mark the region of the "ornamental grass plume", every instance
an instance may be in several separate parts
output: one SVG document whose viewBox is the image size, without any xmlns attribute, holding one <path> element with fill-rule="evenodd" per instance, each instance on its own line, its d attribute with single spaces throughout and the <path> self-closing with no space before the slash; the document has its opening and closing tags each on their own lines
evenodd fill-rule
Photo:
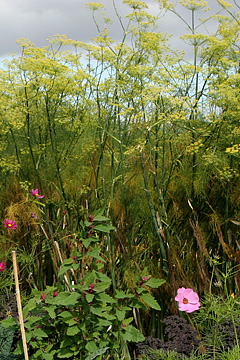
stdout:
<svg viewBox="0 0 240 360">
<path fill-rule="evenodd" d="M 0 272 L 3 272 L 5 268 L 5 264 L 6 263 L 2 262 L 0 264 Z"/>
<path fill-rule="evenodd" d="M 183 288 L 179 288 L 177 292 L 177 297 L 176 295 L 175 299 L 179 304 L 179 310 L 181 311 L 185 311 L 188 313 L 194 312 L 194 311 L 198 310 L 201 305 L 200 306 L 199 298 L 198 294 L 191 289 L 182 287 Z"/>
<path fill-rule="evenodd" d="M 17 225 L 15 221 L 10 219 L 7 219 L 3 222 L 5 227 L 9 229 L 15 230 L 17 227 Z"/>
<path fill-rule="evenodd" d="M 32 189 L 31 192 L 31 194 L 35 197 L 40 199 L 45 197 L 44 196 L 39 194 L 38 191 L 38 189 Z"/>
</svg>

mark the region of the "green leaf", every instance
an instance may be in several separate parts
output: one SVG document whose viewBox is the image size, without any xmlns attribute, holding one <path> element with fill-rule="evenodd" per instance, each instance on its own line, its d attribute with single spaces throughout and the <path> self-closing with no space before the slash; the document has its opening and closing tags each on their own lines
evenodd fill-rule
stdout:
<svg viewBox="0 0 240 360">
<path fill-rule="evenodd" d="M 109 288 L 110 284 L 109 282 L 105 283 L 103 282 L 99 282 L 101 283 L 96 283 L 95 288 L 94 286 L 94 290 L 99 292 L 102 291 L 103 291 Z"/>
<path fill-rule="evenodd" d="M 129 325 L 124 328 L 123 329 L 122 336 L 124 340 L 130 342 L 141 342 L 145 340 L 145 338 L 141 332 L 133 326 L 131 325 Z"/>
<path fill-rule="evenodd" d="M 145 282 L 144 285 L 146 285 L 152 288 L 157 288 L 166 282 L 164 279 L 161 279 L 151 278 Z"/>
<path fill-rule="evenodd" d="M 100 260 L 104 262 L 107 262 L 99 255 L 100 249 L 94 249 L 92 250 L 89 252 L 88 251 L 88 256 L 90 256 L 96 259 Z"/>
<path fill-rule="evenodd" d="M 30 312 L 37 307 L 36 299 L 34 298 L 33 298 L 29 300 L 26 306 L 24 306 L 23 311 L 23 317 L 26 318 L 29 312 Z M 40 299 L 40 296 L 39 297 Z"/>
<path fill-rule="evenodd" d="M 100 318 L 98 318 L 97 321 L 98 326 L 108 327 L 113 324 L 112 323 L 112 322 L 108 320 Z"/>
<path fill-rule="evenodd" d="M 56 314 L 55 312 L 56 306 L 45 306 L 44 308 L 48 313 L 51 318 L 54 319 L 56 318 Z"/>
<path fill-rule="evenodd" d="M 27 329 L 31 327 L 31 326 L 37 322 L 38 322 L 42 319 L 38 316 L 29 316 L 26 321 L 25 324 L 24 324 Z"/>
<path fill-rule="evenodd" d="M 96 274 L 98 279 L 102 282 L 105 282 L 110 284 L 111 283 L 111 279 L 105 274 L 100 272 L 96 272 L 98 273 Z"/>
<path fill-rule="evenodd" d="M 64 311 L 60 313 L 59 312 L 58 317 L 67 318 L 72 318 L 72 313 L 68 311 Z"/>
<path fill-rule="evenodd" d="M 53 360 L 54 357 L 53 357 L 56 352 L 57 351 L 52 351 L 54 352 L 46 352 L 42 353 L 42 359 L 47 360 Z"/>
<path fill-rule="evenodd" d="M 115 303 L 116 301 L 109 295 L 103 292 L 104 293 L 99 293 L 97 294 L 98 300 L 99 298 L 102 302 L 109 303 Z"/>
<path fill-rule="evenodd" d="M 17 319 L 14 317 L 9 317 L 5 318 L 5 319 L 1 321 L 1 326 L 5 328 L 6 328 L 12 327 L 18 324 Z"/>
<path fill-rule="evenodd" d="M 34 337 L 40 338 L 47 337 L 48 337 L 48 335 L 45 331 L 40 328 L 38 328 L 34 330 Z"/>
<path fill-rule="evenodd" d="M 65 348 L 61 349 L 59 353 L 57 355 L 58 358 L 69 358 L 73 356 L 73 352 L 69 349 L 68 348 Z"/>
<path fill-rule="evenodd" d="M 88 356 L 85 360 L 92 360 L 96 358 L 96 357 L 101 355 L 105 353 L 109 348 L 110 347 L 105 347 L 97 350 L 93 353 Z"/>
<path fill-rule="evenodd" d="M 92 302 L 94 297 L 94 294 L 93 293 L 89 294 L 91 293 L 86 293 L 86 299 L 88 303 Z"/>
<path fill-rule="evenodd" d="M 54 303 L 58 305 L 68 306 L 72 306 L 77 305 L 78 301 L 78 300 L 81 296 L 80 294 L 76 292 L 72 292 L 69 296 L 68 292 L 66 297 L 66 292 L 65 294 L 64 292 L 65 296 L 62 298 L 60 298 L 60 294 L 54 298 L 56 302 Z"/>
<path fill-rule="evenodd" d="M 125 317 L 126 313 L 126 311 L 122 310 L 120 310 L 116 309 L 116 315 L 119 321 L 123 321 Z"/>
<path fill-rule="evenodd" d="M 146 304 L 152 308 L 157 310 L 161 310 L 161 309 L 155 298 L 149 293 L 145 293 L 147 294 L 143 294 L 140 296 L 141 300 L 143 300 Z"/>
<path fill-rule="evenodd" d="M 80 328 L 79 330 L 78 326 L 75 325 L 75 326 L 68 327 L 67 331 L 67 335 L 69 336 L 73 336 L 79 333 L 80 332 Z"/>
<path fill-rule="evenodd" d="M 135 296 L 132 294 L 126 294 L 125 292 L 116 290 L 116 293 L 115 298 L 118 299 L 131 298 Z"/>
<path fill-rule="evenodd" d="M 103 315 L 101 307 L 95 307 L 91 306 L 90 309 L 90 310 L 93 314 L 102 317 L 100 316 L 104 316 Z"/>
<path fill-rule="evenodd" d="M 96 344 L 95 341 L 88 341 L 86 345 L 86 349 L 87 349 L 89 353 L 93 353 L 97 351 L 98 349 Z"/>
<path fill-rule="evenodd" d="M 107 217 L 100 215 L 96 215 L 98 216 L 94 216 L 93 221 L 93 222 L 96 221 L 101 222 L 105 221 L 109 221 L 110 219 Z"/>
<path fill-rule="evenodd" d="M 89 237 L 88 239 L 81 239 L 82 242 L 86 249 L 87 248 L 88 248 L 92 241 Z"/>
<path fill-rule="evenodd" d="M 112 230 L 115 230 L 115 227 L 110 225 L 106 225 L 100 224 L 99 225 L 95 225 L 94 228 L 94 230 L 106 233 L 108 233 Z"/>
<path fill-rule="evenodd" d="M 65 264 L 63 263 L 60 267 L 58 274 L 58 276 L 61 276 L 62 275 L 73 267 L 73 266 L 72 262 L 71 264 Z"/>
</svg>

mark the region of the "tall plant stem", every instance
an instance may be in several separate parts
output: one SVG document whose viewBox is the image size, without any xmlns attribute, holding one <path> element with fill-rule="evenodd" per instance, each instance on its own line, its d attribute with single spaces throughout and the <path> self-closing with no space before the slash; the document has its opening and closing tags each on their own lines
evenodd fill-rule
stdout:
<svg viewBox="0 0 240 360">
<path fill-rule="evenodd" d="M 157 190 L 157 192 L 161 205 L 161 218 L 163 218 L 164 222 L 164 223 L 166 226 L 165 230 L 166 234 L 167 243 L 169 244 L 170 242 L 170 234 L 169 230 L 167 213 L 166 211 L 164 197 L 163 192 L 164 194 L 164 187 L 165 185 L 164 180 L 164 176 L 163 174 L 162 184 L 162 190 L 160 189 L 157 177 L 157 170 L 156 165 L 154 161 L 154 156 L 152 140 L 151 135 L 151 131 L 152 130 L 148 129 L 148 139 L 150 147 L 150 151 L 152 159 L 152 163 L 154 168 L 153 171 L 154 184 Z M 162 171 L 162 173 L 164 172 L 164 168 Z"/>
<path fill-rule="evenodd" d="M 149 207 L 152 218 L 153 223 L 156 235 L 159 241 L 160 251 L 161 268 L 164 269 L 167 274 L 168 278 L 169 276 L 169 268 L 167 256 L 164 244 L 164 240 L 159 230 L 160 230 L 158 225 L 156 216 L 155 212 L 150 193 L 148 185 L 147 177 L 146 172 L 144 165 L 142 150 L 140 148 L 139 152 L 141 165 L 142 168 L 144 181 L 145 191 Z"/>
</svg>

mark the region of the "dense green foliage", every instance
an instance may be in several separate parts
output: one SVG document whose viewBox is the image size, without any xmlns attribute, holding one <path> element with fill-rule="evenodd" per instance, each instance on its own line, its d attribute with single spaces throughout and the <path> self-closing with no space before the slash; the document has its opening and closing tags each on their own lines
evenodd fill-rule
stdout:
<svg viewBox="0 0 240 360">
<path fill-rule="evenodd" d="M 127 289 L 134 293 L 134 279 L 144 269 L 155 278 L 167 280 L 163 286 L 153 292 L 162 310 L 139 311 L 135 321 L 145 335 L 163 336 L 162 318 L 166 314 L 178 312 L 174 297 L 178 288 L 184 286 L 196 289 L 200 295 L 210 292 L 215 294 L 238 293 L 240 284 L 239 265 L 240 258 L 239 227 L 239 161 L 240 147 L 239 106 L 239 43 L 240 17 L 226 1 L 218 0 L 220 13 L 208 17 L 206 1 L 183 1 L 181 5 L 192 20 L 187 25 L 188 32 L 181 41 L 187 42 L 192 49 L 192 57 L 171 48 L 169 35 L 158 31 L 158 17 L 151 15 L 144 1 L 124 0 L 129 13 L 124 20 L 119 17 L 123 38 L 119 43 L 111 39 L 108 29 L 109 20 L 104 15 L 100 22 L 102 7 L 94 2 L 88 4 L 93 13 L 98 33 L 95 39 L 88 44 L 58 35 L 50 39 L 48 47 L 38 48 L 28 40 L 19 40 L 21 55 L 5 62 L 5 68 L 0 71 L 0 181 L 1 217 L 15 220 L 19 227 L 12 233 L 2 227 L 0 249 L 2 261 L 6 262 L 7 268 L 0 278 L 1 290 L 5 292 L 12 280 L 10 251 L 14 248 L 19 252 L 19 263 L 22 290 L 28 296 L 33 288 L 41 292 L 48 286 L 55 286 L 61 261 L 54 246 L 58 242 L 64 261 L 72 252 L 72 241 L 79 240 L 79 235 L 83 230 L 82 225 L 96 209 L 104 209 L 104 216 L 110 218 L 113 227 L 103 239 L 103 254 L 107 250 L 105 270 L 112 283 L 112 291 Z M 162 16 L 166 11 L 179 16 L 169 1 L 157 0 Z M 38 188 L 44 198 L 41 204 L 29 194 L 32 188 Z M 203 30 L 214 23 L 216 29 L 214 35 Z M 224 283 L 222 279 L 230 268 L 234 270 Z M 87 245 L 87 232 L 82 238 Z"/>
</svg>

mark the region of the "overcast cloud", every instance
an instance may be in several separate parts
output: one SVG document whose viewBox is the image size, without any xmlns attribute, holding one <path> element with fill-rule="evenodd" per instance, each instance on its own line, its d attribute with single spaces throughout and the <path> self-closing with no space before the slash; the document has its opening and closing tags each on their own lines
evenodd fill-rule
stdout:
<svg viewBox="0 0 240 360">
<path fill-rule="evenodd" d="M 0 0 L 0 32 L 1 36 L 0 49 L 0 59 L 8 58 L 10 53 L 14 53 L 18 54 L 19 49 L 15 41 L 20 38 L 26 38 L 33 42 L 36 46 L 41 47 L 47 45 L 47 38 L 57 34 L 65 35 L 69 38 L 86 42 L 90 42 L 92 37 L 97 36 L 97 31 L 92 18 L 91 10 L 85 6 L 85 0 Z M 179 36 L 183 34 L 187 31 L 187 27 L 174 13 L 169 13 L 160 18 L 159 23 L 159 30 L 173 34 L 172 46 L 176 48 L 183 48 L 182 44 L 179 40 Z M 96 2 L 100 2 L 106 6 L 105 14 L 112 19 L 113 23 L 110 28 L 110 35 L 115 41 L 120 41 L 122 36 L 122 30 L 114 10 L 113 4 L 112 0 L 101 0 Z M 122 4 L 122 0 L 114 0 L 122 19 L 130 10 L 129 6 Z M 149 8 L 148 11 L 152 14 L 156 15 L 160 12 L 157 3 L 152 0 L 145 0 Z M 208 0 L 209 5 L 215 13 L 220 10 L 217 0 Z M 181 11 L 182 16 L 190 23 L 191 20 L 190 11 Z M 215 28 L 213 23 L 207 24 L 208 32 L 213 33 Z M 204 18 L 208 15 L 202 11 L 201 16 Z M 178 4 L 177 9 L 183 9 Z M 235 0 L 227 0 L 232 3 Z M 203 29 L 198 31 L 205 31 Z"/>
</svg>

